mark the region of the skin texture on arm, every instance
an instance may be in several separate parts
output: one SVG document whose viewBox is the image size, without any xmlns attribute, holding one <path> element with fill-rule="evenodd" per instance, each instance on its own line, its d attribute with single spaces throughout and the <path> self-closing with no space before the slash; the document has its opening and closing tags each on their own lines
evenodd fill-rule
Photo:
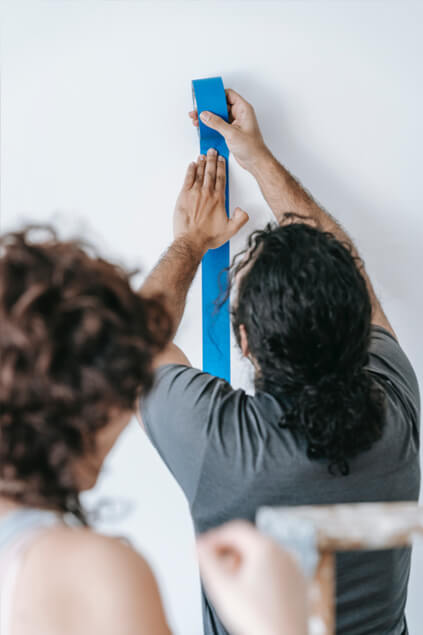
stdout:
<svg viewBox="0 0 423 635">
<path fill-rule="evenodd" d="M 202 258 L 205 252 L 203 247 L 186 235 L 180 235 L 170 246 L 148 277 L 141 290 L 143 296 L 160 296 L 167 310 L 171 315 L 173 327 L 173 336 L 176 332 L 184 312 L 187 294 Z"/>
<path fill-rule="evenodd" d="M 188 167 L 183 186 L 176 204 L 174 216 L 174 241 L 148 277 L 140 291 L 143 296 L 160 296 L 173 321 L 173 335 L 177 331 L 184 312 L 187 294 L 202 258 L 208 249 L 217 248 L 229 240 L 248 220 L 248 215 L 240 209 L 236 209 L 232 218 L 227 217 L 225 207 L 226 168 L 224 158 L 217 155 L 216 150 L 210 149 L 206 157 L 201 155 L 196 163 L 191 163 Z M 154 360 L 155 367 L 170 363 L 190 364 L 176 344 L 172 344 Z"/>
<path fill-rule="evenodd" d="M 118 540 L 101 536 L 89 530 L 81 529 L 58 528 L 46 531 L 34 542 L 26 556 L 17 583 L 14 602 L 15 630 L 20 635 L 83 635 L 90 633 L 136 635 L 170 635 L 156 582 L 149 566 L 132 548 Z M 46 563 L 48 563 L 48 573 L 46 576 Z"/>
<path fill-rule="evenodd" d="M 280 224 L 285 224 L 287 214 L 297 215 L 301 218 L 294 218 L 294 222 L 308 222 L 320 229 L 331 233 L 341 242 L 348 245 L 366 282 L 372 305 L 372 323 L 383 327 L 396 337 L 376 295 L 371 282 L 352 240 L 336 220 L 321 207 L 285 167 L 278 162 L 264 143 L 253 107 L 237 93 L 232 90 L 226 90 L 230 119 L 230 124 L 212 113 L 202 112 L 201 116 L 203 123 L 218 131 L 224 136 L 230 150 L 241 166 L 252 174 L 257 181 L 265 198 Z M 193 111 L 189 115 L 198 126 L 198 114 Z"/>
<path fill-rule="evenodd" d="M 281 549 L 274 541 L 258 532 L 252 525 L 243 521 L 235 521 L 201 536 L 198 541 L 198 550 L 201 574 L 207 592 L 226 627 L 234 635 L 306 635 L 308 610 L 306 582 L 292 557 Z"/>
</svg>

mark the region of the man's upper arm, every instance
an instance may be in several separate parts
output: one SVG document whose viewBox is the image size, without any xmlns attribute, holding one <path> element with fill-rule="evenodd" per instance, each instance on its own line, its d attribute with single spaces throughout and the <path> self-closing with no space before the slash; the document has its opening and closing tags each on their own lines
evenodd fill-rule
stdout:
<svg viewBox="0 0 423 635">
<path fill-rule="evenodd" d="M 231 386 L 223 380 L 184 365 L 169 364 L 158 369 L 156 373 L 155 384 L 149 395 L 141 400 L 140 405 L 141 416 L 144 428 L 151 441 L 172 473 L 183 489 L 190 504 L 194 500 L 202 468 L 204 455 L 207 448 L 212 412 L 219 408 L 223 398 L 232 391 Z"/>
<path fill-rule="evenodd" d="M 380 302 L 375 293 L 373 286 L 367 273 L 364 269 L 364 264 L 363 267 L 363 275 L 364 275 L 369 293 L 372 306 L 372 316 L 371 320 L 373 325 L 384 329 L 390 333 L 394 339 L 398 339 L 395 332 L 392 327 L 384 311 Z"/>
<path fill-rule="evenodd" d="M 407 356 L 393 335 L 386 329 L 373 325 L 372 331 L 367 370 L 383 379 L 391 388 L 401 403 L 407 415 L 415 427 L 416 433 L 418 434 L 420 411 L 420 399 L 418 382 L 413 368 Z"/>
<path fill-rule="evenodd" d="M 355 259 L 358 267 L 366 283 L 366 285 L 370 299 L 372 310 L 372 314 L 371 319 L 372 325 L 383 328 L 391 334 L 393 338 L 398 339 L 387 317 L 377 296 L 370 278 L 364 263 L 360 257 L 356 247 L 352 240 L 349 236 L 336 221 L 330 219 L 329 227 L 325 228 L 332 232 L 339 241 L 348 244 Z"/>
<path fill-rule="evenodd" d="M 170 364 L 178 364 L 187 366 L 191 366 L 190 362 L 186 356 L 180 348 L 172 342 L 167 345 L 167 346 L 162 352 L 155 356 L 153 363 L 154 368 L 157 369 L 161 367 Z"/>
</svg>

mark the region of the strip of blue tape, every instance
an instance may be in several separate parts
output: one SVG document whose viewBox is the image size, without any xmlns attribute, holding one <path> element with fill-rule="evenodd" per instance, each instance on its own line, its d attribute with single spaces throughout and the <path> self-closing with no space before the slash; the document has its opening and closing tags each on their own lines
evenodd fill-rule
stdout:
<svg viewBox="0 0 423 635">
<path fill-rule="evenodd" d="M 230 247 L 228 242 L 219 248 L 207 251 L 202 262 L 202 307 L 203 371 L 230 381 L 230 329 L 229 300 L 217 310 L 216 301 L 227 288 L 228 280 L 227 270 L 230 259 Z M 199 115 L 203 110 L 211 111 L 228 121 L 228 112 L 223 82 L 220 77 L 195 80 L 192 83 L 194 103 Z M 199 121 L 200 152 L 205 155 L 210 148 L 215 148 L 226 160 L 226 211 L 229 217 L 228 161 L 229 155 L 229 150 L 222 135 Z"/>
</svg>

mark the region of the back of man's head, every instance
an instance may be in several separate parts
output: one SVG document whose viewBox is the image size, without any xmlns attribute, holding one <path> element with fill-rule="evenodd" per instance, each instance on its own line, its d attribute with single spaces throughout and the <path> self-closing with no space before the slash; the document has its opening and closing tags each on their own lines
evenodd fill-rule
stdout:
<svg viewBox="0 0 423 635">
<path fill-rule="evenodd" d="M 239 284 L 233 315 L 233 325 L 239 340 L 241 324 L 245 328 L 249 351 L 257 367 L 256 388 L 272 394 L 281 401 L 284 409 L 281 425 L 297 429 L 306 436 L 309 458 L 327 458 L 332 469 L 344 474 L 349 472 L 348 459 L 369 448 L 382 434 L 384 415 L 383 393 L 366 370 L 371 326 L 371 303 L 365 281 L 360 271 L 360 264 L 352 255 L 348 247 L 342 244 L 332 235 L 301 222 L 275 228 L 269 227 L 252 235 L 246 255 L 234 268 Z"/>
</svg>

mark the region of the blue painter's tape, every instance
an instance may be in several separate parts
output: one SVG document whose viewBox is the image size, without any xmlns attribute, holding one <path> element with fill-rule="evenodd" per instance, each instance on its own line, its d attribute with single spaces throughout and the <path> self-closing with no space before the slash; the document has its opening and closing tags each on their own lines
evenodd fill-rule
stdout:
<svg viewBox="0 0 423 635">
<path fill-rule="evenodd" d="M 229 304 L 228 300 L 217 312 L 215 304 L 216 300 L 227 286 L 227 274 L 225 270 L 229 266 L 230 252 L 229 242 L 219 248 L 207 251 L 202 262 L 202 303 L 203 371 L 230 381 L 230 327 Z M 199 115 L 204 110 L 212 112 L 228 121 L 228 112 L 223 82 L 220 77 L 194 80 L 192 84 L 194 103 Z M 199 121 L 200 152 L 205 155 L 210 148 L 215 148 L 226 160 L 226 211 L 229 217 L 228 159 L 229 155 L 229 150 L 222 135 Z"/>
</svg>

